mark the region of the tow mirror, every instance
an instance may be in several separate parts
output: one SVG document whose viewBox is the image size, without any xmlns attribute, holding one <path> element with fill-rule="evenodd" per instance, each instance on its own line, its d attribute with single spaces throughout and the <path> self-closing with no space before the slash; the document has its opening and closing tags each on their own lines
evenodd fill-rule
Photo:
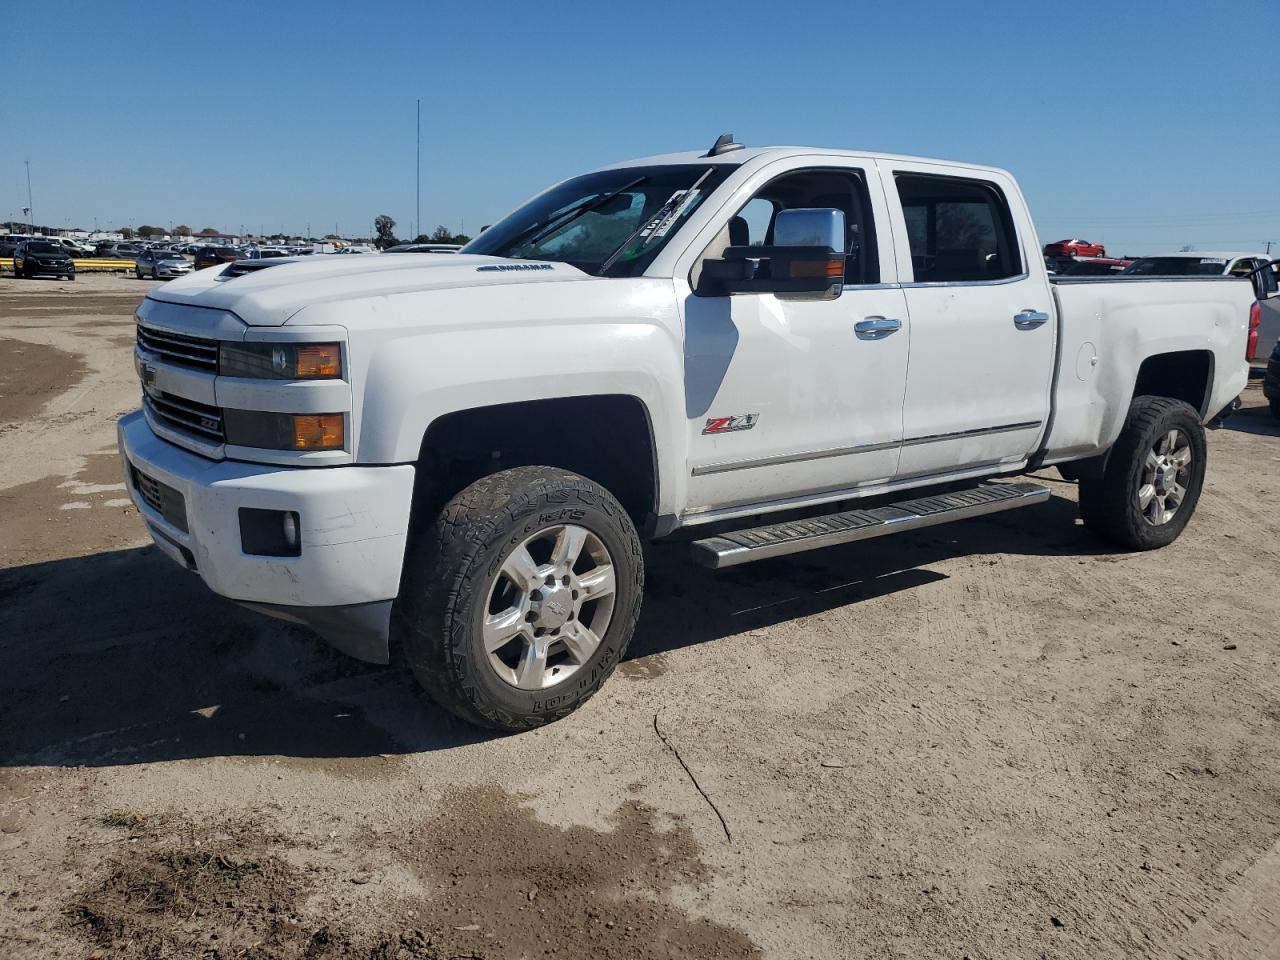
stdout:
<svg viewBox="0 0 1280 960">
<path fill-rule="evenodd" d="M 1246 275 L 1251 279 L 1254 286 L 1256 300 L 1264 300 L 1280 296 L 1280 259 L 1275 259 L 1256 267 Z"/>
<path fill-rule="evenodd" d="M 723 260 L 704 260 L 701 285 L 705 295 L 775 293 L 784 299 L 823 300 L 835 299 L 842 292 L 845 263 L 844 245 L 845 225 L 843 211 L 833 208 L 799 208 L 778 212 L 773 223 L 773 244 L 756 246 L 732 246 L 724 249 Z"/>
</svg>

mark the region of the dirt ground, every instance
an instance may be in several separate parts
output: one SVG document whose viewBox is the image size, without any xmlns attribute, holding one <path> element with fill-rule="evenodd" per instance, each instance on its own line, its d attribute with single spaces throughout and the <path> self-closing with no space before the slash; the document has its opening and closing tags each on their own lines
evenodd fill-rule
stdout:
<svg viewBox="0 0 1280 960">
<path fill-rule="evenodd" d="M 303 630 L 256 616 L 216 597 L 148 544 L 113 457 L 115 419 L 138 402 L 131 361 L 132 311 L 149 282 L 86 276 L 75 282 L 0 280 L 0 956 L 44 958 L 569 958 L 1280 957 L 1280 433 L 1254 384 L 1228 427 L 1211 434 L 1209 480 L 1195 520 L 1174 546 L 1136 556 L 1104 548 L 1075 521 L 1074 487 L 1055 481 L 1049 504 L 977 521 L 713 573 L 692 565 L 678 543 L 649 550 L 649 593 L 631 655 L 601 694 L 568 720 L 526 735 L 493 738 L 436 710 L 401 671 L 348 661 Z"/>
</svg>

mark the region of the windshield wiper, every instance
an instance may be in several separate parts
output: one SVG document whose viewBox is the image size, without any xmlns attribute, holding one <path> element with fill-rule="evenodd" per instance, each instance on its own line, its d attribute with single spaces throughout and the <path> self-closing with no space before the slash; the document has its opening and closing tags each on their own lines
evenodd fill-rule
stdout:
<svg viewBox="0 0 1280 960">
<path fill-rule="evenodd" d="M 508 248 L 513 248 L 519 244 L 532 245 L 589 212 L 601 206 L 620 194 L 648 180 L 649 176 L 641 176 L 606 194 L 601 195 L 561 214 L 545 225 L 535 223 L 525 230 L 525 234 L 535 230 L 536 234 L 526 240 L 522 240 L 523 234 L 518 236 L 509 243 Z"/>
<path fill-rule="evenodd" d="M 644 222 L 634 231 L 602 262 L 597 270 L 597 275 L 603 275 L 608 269 L 637 237 L 644 235 L 644 239 L 635 250 L 636 255 L 655 237 L 664 236 L 684 215 L 688 206 L 698 197 L 698 188 L 713 173 L 713 168 L 708 168 L 688 189 L 673 195 L 654 215 Z"/>
</svg>

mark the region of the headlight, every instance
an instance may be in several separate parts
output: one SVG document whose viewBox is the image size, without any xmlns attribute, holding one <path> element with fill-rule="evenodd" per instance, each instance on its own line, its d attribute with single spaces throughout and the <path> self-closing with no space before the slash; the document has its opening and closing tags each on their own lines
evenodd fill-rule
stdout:
<svg viewBox="0 0 1280 960">
<path fill-rule="evenodd" d="M 231 409 L 224 409 L 223 416 L 226 443 L 235 445 L 280 450 L 330 450 L 343 448 L 345 419 L 343 413 L 315 414 L 287 414 Z"/>
<path fill-rule="evenodd" d="M 290 380 L 340 378 L 342 374 L 340 343 L 246 343 L 222 342 L 219 349 L 219 373 L 224 376 Z"/>
</svg>

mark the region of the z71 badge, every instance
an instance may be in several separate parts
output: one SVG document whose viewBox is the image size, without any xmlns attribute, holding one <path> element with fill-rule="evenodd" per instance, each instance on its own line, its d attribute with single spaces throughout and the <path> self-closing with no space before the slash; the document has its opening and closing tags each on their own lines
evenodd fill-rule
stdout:
<svg viewBox="0 0 1280 960">
<path fill-rule="evenodd" d="M 759 418 L 759 414 L 749 414 L 726 417 L 720 417 L 708 418 L 703 431 L 703 435 L 750 430 L 755 426 Z"/>
</svg>

